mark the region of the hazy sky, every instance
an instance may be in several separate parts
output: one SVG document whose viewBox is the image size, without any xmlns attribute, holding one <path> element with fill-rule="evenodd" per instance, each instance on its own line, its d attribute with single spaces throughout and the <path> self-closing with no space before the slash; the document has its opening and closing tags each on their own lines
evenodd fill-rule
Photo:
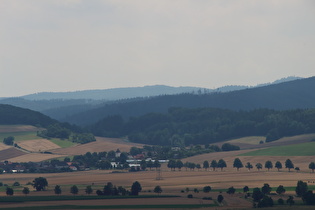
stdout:
<svg viewBox="0 0 315 210">
<path fill-rule="evenodd" d="M 193 86 L 214 88 L 225 85 L 253 85 L 272 81 L 289 76 L 297 76 L 306 77 L 315 76 L 315 1 L 311 0 L 212 0 L 103 0 L 0 0 L 0 97 L 15 96 L 44 91 L 67 91 L 89 89 L 101 89 L 162 84 L 174 86 Z"/>
</svg>

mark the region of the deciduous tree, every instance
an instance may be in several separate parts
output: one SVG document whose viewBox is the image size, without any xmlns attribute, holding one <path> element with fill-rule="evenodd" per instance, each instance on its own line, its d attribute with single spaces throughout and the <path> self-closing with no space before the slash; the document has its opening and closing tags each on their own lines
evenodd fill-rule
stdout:
<svg viewBox="0 0 315 210">
<path fill-rule="evenodd" d="M 315 163 L 313 162 L 312 161 L 309 165 L 309 169 L 311 169 L 314 174 L 315 167 Z"/>
<path fill-rule="evenodd" d="M 265 162 L 265 168 L 269 169 L 268 170 L 268 171 L 273 168 L 273 166 L 272 162 L 268 160 L 268 161 Z"/>
<path fill-rule="evenodd" d="M 75 185 L 73 185 L 70 189 L 70 193 L 74 195 L 78 194 L 79 190 L 77 186 Z"/>
<path fill-rule="evenodd" d="M 56 185 L 54 189 L 54 193 L 57 195 L 60 195 L 62 192 L 61 187 L 58 185 Z"/>
<path fill-rule="evenodd" d="M 46 178 L 42 177 L 37 177 L 39 178 L 35 178 L 33 181 L 32 185 L 36 190 L 37 191 L 41 191 L 46 190 L 44 189 L 48 186 L 48 182 Z"/>
<path fill-rule="evenodd" d="M 283 186 L 284 185 L 279 185 L 277 189 L 276 188 L 276 193 L 280 195 L 285 193 L 286 190 L 285 189 Z"/>
<path fill-rule="evenodd" d="M 138 195 L 142 190 L 141 184 L 137 181 L 133 183 L 131 187 L 131 195 Z"/>
<path fill-rule="evenodd" d="M 243 165 L 240 159 L 239 158 L 235 158 L 233 165 L 233 167 L 237 168 L 237 170 L 238 170 L 243 167 Z"/>
<path fill-rule="evenodd" d="M 279 169 L 278 170 L 279 172 L 281 168 L 282 170 L 282 163 L 279 161 L 278 160 L 275 164 L 275 168 Z"/>
<path fill-rule="evenodd" d="M 159 186 L 157 186 L 154 188 L 154 192 L 158 194 L 161 194 L 162 190 L 163 189 Z"/>
<path fill-rule="evenodd" d="M 289 170 L 294 168 L 294 165 L 290 159 L 287 159 L 285 162 L 285 167 L 288 168 L 289 172 L 291 171 Z"/>
</svg>

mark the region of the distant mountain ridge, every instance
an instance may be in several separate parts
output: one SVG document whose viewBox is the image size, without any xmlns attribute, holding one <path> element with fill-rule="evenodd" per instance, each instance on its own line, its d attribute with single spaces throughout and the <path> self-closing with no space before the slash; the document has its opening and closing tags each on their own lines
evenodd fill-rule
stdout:
<svg viewBox="0 0 315 210">
<path fill-rule="evenodd" d="M 107 104 L 94 109 L 79 113 L 62 119 L 64 121 L 77 124 L 85 125 L 96 122 L 107 116 L 114 115 L 120 115 L 126 118 L 137 116 L 152 112 L 163 113 L 167 112 L 170 107 L 177 107 L 196 108 L 207 107 L 228 109 L 235 110 L 251 110 L 263 108 L 280 110 L 315 108 L 315 77 L 310 78 L 302 79 L 286 82 L 271 85 L 245 89 L 241 90 L 221 93 L 220 92 L 203 94 L 185 94 L 158 96 L 143 100 L 121 103 L 117 102 L 112 104 Z"/>
<path fill-rule="evenodd" d="M 252 88 L 251 86 L 233 85 L 225 86 L 215 89 L 211 89 L 199 87 L 190 87 L 188 86 L 174 87 L 163 85 L 151 85 L 153 86 L 136 87 L 114 88 L 110 89 L 88 90 L 77 91 L 69 92 L 43 92 L 26 95 L 19 97 L 28 100 L 45 100 L 60 99 L 64 100 L 75 99 L 101 100 L 111 101 L 130 98 L 145 97 L 155 96 L 162 95 L 171 95 L 185 93 L 197 93 L 201 91 L 209 93 L 212 92 L 226 92 L 244 89 L 248 88 Z M 301 79 L 301 77 L 290 76 L 290 77 L 283 78 L 275 81 L 271 83 L 259 84 L 257 86 L 264 86 L 272 84 L 277 84 L 283 82 L 291 81 Z"/>
</svg>

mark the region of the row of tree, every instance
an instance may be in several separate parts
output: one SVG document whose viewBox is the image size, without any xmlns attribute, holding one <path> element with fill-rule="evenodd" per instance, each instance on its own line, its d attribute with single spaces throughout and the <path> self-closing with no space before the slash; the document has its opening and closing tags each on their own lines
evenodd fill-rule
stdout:
<svg viewBox="0 0 315 210">
<path fill-rule="evenodd" d="M 210 162 L 206 160 L 205 160 L 202 165 L 189 162 L 184 163 L 180 160 L 176 160 L 172 159 L 168 161 L 167 167 L 174 171 L 175 171 L 177 167 L 179 171 L 180 170 L 184 167 L 187 169 L 194 170 L 196 167 L 199 171 L 202 168 L 206 170 L 210 168 L 212 168 L 215 172 L 216 168 L 220 168 L 222 170 L 227 167 L 227 166 L 226 162 L 222 159 L 218 160 L 220 161 L 213 160 Z M 276 161 L 274 166 L 273 163 L 269 160 L 265 162 L 264 167 L 269 170 L 268 171 L 274 167 L 278 169 L 278 171 L 283 168 L 282 164 L 280 161 Z M 299 172 L 300 168 L 298 167 L 294 167 L 294 166 L 293 162 L 289 159 L 287 159 L 284 164 L 285 168 L 287 168 L 289 172 L 293 169 L 294 169 Z M 233 162 L 233 167 L 237 169 L 238 170 L 244 167 L 243 163 L 242 162 L 239 158 L 235 158 Z M 309 165 L 309 169 L 311 169 L 313 173 L 315 169 L 315 162 L 310 162 Z M 246 162 L 245 166 L 248 170 L 252 170 L 253 166 L 250 162 Z M 258 163 L 254 166 L 256 166 L 257 170 L 261 170 L 263 168 L 263 164 L 262 163 Z"/>
</svg>

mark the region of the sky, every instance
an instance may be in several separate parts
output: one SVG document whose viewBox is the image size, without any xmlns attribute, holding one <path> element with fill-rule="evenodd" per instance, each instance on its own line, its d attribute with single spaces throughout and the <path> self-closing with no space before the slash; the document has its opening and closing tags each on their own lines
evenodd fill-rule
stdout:
<svg viewBox="0 0 315 210">
<path fill-rule="evenodd" d="M 191 86 L 209 88 L 216 88 L 227 85 L 253 85 L 270 82 L 282 78 L 290 76 L 308 77 L 315 76 L 315 1 L 311 0 L 161 0 L 21 0 L 0 0 L 0 97 L 9 97 L 41 92 L 52 92 L 125 87 L 137 87 L 149 85 Z"/>
</svg>

